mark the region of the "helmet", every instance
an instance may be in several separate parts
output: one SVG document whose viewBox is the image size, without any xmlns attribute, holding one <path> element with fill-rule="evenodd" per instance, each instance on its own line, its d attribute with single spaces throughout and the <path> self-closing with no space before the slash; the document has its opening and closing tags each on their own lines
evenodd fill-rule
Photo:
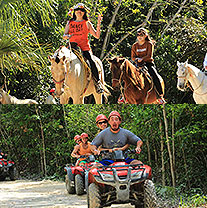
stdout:
<svg viewBox="0 0 207 208">
<path fill-rule="evenodd" d="M 108 119 L 105 115 L 101 114 L 99 114 L 96 118 L 96 123 L 100 120 L 104 120 L 108 121 Z"/>
<path fill-rule="evenodd" d="M 81 136 L 80 135 L 76 135 L 74 138 L 75 142 L 76 141 L 81 139 Z"/>
<path fill-rule="evenodd" d="M 52 88 L 50 91 L 50 93 L 54 93 L 55 92 L 55 88 Z"/>
<path fill-rule="evenodd" d="M 90 13 L 90 9 L 87 7 L 82 3 L 78 3 L 78 4 L 74 6 L 71 8 L 70 9 L 68 13 L 68 15 L 72 16 L 72 12 L 75 10 L 79 9 L 83 9 L 88 13 Z"/>
<path fill-rule="evenodd" d="M 120 115 L 117 111 L 113 111 L 109 114 L 108 119 L 109 120 L 111 116 L 118 116 L 121 121 L 121 116 Z"/>
<path fill-rule="evenodd" d="M 85 138 L 89 136 L 88 135 L 87 133 L 82 133 L 81 136 L 81 138 Z"/>
</svg>

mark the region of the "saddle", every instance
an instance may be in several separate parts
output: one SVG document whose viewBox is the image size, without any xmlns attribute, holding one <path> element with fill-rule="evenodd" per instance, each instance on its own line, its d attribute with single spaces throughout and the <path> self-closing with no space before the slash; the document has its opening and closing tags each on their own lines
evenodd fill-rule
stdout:
<svg viewBox="0 0 207 208">
<path fill-rule="evenodd" d="M 154 84 L 153 83 L 153 80 L 151 76 L 148 71 L 147 67 L 144 65 L 135 65 L 134 69 L 132 70 L 131 71 L 131 78 L 132 78 L 131 80 L 136 87 L 140 89 L 144 89 L 144 78 L 145 76 L 150 85 Z"/>
</svg>

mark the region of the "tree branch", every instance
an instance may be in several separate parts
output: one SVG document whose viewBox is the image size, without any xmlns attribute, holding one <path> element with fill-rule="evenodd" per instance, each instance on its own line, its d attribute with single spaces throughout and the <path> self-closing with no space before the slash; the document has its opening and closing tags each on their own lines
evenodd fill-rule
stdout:
<svg viewBox="0 0 207 208">
<path fill-rule="evenodd" d="M 124 37 L 120 39 L 115 45 L 107 54 L 102 60 L 103 61 L 107 58 L 114 49 L 125 39 L 130 35 L 134 33 L 133 32 L 137 30 L 138 28 L 146 26 L 150 18 L 151 17 L 154 10 L 157 6 L 158 2 L 157 1 L 159 0 L 156 0 L 153 4 L 148 13 L 144 22 L 136 27 L 132 30 L 128 32 L 125 36 L 122 36 Z"/>
</svg>

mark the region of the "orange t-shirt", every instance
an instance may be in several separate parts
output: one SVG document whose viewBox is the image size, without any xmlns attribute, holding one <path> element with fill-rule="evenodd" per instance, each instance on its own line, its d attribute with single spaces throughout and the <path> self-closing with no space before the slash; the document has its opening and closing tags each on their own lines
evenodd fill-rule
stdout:
<svg viewBox="0 0 207 208">
<path fill-rule="evenodd" d="M 69 21 L 69 34 L 72 35 L 74 35 L 70 38 L 70 42 L 76 42 L 83 52 L 84 51 L 89 51 L 90 49 L 89 42 L 88 38 L 89 30 L 87 26 L 87 21 L 85 20 L 78 22 L 80 21 L 76 21 L 72 20 L 73 21 Z"/>
<path fill-rule="evenodd" d="M 80 155 L 86 155 L 88 153 L 92 153 L 90 147 L 91 146 L 90 142 L 88 142 L 88 146 L 87 149 L 83 148 L 83 144 L 81 142 L 80 146 L 79 144 L 80 148 L 78 152 Z"/>
</svg>

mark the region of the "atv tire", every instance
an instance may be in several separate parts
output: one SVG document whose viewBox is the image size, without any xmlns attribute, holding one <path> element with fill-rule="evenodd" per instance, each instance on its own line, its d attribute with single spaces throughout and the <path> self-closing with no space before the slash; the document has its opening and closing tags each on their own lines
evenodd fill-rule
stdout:
<svg viewBox="0 0 207 208">
<path fill-rule="evenodd" d="M 75 187 L 73 187 L 71 181 L 68 176 L 67 174 L 65 177 L 66 188 L 69 194 L 75 194 Z"/>
<path fill-rule="evenodd" d="M 15 181 L 16 179 L 16 168 L 10 168 L 9 171 L 9 177 L 11 181 Z"/>
<path fill-rule="evenodd" d="M 89 185 L 87 194 L 88 208 L 99 208 L 103 207 L 101 205 L 101 196 L 99 186 L 94 183 L 93 183 Z"/>
<path fill-rule="evenodd" d="M 6 176 L 0 176 L 0 181 L 5 181 Z"/>
<path fill-rule="evenodd" d="M 83 177 L 79 174 L 78 173 L 75 177 L 75 190 L 77 195 L 83 195 L 84 193 L 84 182 Z"/>
<path fill-rule="evenodd" d="M 157 200 L 154 184 L 151 180 L 146 180 L 144 183 L 144 208 L 157 208 Z"/>
</svg>

